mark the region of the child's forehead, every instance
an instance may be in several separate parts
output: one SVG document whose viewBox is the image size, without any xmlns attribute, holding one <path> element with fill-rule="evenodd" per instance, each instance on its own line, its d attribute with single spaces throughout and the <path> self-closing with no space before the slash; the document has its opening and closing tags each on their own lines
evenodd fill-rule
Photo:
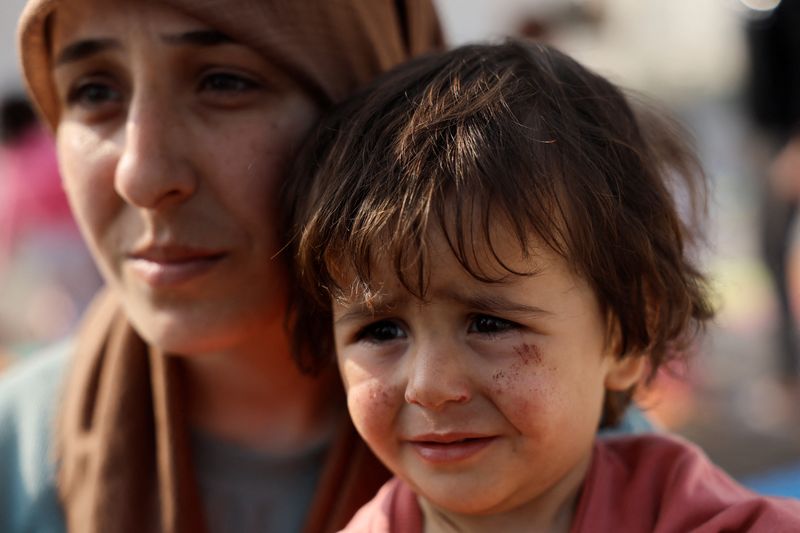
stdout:
<svg viewBox="0 0 800 533">
<path fill-rule="evenodd" d="M 367 276 L 360 275 L 355 267 L 336 267 L 338 291 L 333 296 L 339 303 L 351 305 L 357 303 L 376 309 L 390 310 L 394 306 L 415 302 L 421 304 L 433 298 L 454 301 L 471 300 L 473 307 L 503 307 L 504 291 L 521 279 L 539 276 L 548 272 L 565 272 L 571 275 L 566 261 L 539 241 L 522 243 L 508 231 L 495 231 L 490 242 L 477 238 L 465 244 L 466 250 L 456 250 L 440 226 L 428 231 L 427 239 L 417 261 L 399 266 L 394 255 L 386 251 L 373 257 L 370 263 Z"/>
</svg>

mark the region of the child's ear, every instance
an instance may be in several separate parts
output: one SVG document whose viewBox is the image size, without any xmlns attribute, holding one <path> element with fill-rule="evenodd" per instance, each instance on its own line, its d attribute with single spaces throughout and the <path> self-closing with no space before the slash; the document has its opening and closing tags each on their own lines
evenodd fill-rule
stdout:
<svg viewBox="0 0 800 533">
<path fill-rule="evenodd" d="M 630 354 L 620 357 L 612 356 L 610 367 L 605 379 L 605 387 L 607 390 L 620 391 L 627 390 L 639 383 L 645 370 L 647 362 L 647 358 L 638 354 Z"/>
<path fill-rule="evenodd" d="M 643 354 L 633 353 L 622 354 L 620 324 L 610 313 L 607 319 L 607 350 L 606 355 L 610 360 L 610 367 L 605 380 L 605 386 L 606 390 L 621 391 L 628 390 L 639 382 L 646 369 L 647 359 Z"/>
</svg>

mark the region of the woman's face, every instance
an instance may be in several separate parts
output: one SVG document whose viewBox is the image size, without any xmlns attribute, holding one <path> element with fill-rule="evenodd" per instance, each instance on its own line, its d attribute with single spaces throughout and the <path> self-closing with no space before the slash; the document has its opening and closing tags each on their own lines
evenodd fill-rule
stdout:
<svg viewBox="0 0 800 533">
<path fill-rule="evenodd" d="M 318 113 L 312 101 L 264 57 L 184 14 L 154 1 L 69 0 L 57 8 L 51 28 L 52 75 L 60 104 L 57 143 L 64 183 L 76 218 L 109 285 L 119 294 L 134 325 L 147 340 L 166 351 L 185 354 L 245 348 L 248 343 L 261 342 L 269 324 L 282 322 L 286 276 L 277 258 L 276 197 L 288 158 Z"/>
</svg>

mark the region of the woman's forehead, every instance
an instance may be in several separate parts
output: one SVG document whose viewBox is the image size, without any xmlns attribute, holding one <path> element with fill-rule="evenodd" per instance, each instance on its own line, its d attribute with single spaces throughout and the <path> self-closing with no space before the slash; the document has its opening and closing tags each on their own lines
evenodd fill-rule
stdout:
<svg viewBox="0 0 800 533">
<path fill-rule="evenodd" d="M 264 50 L 255 48 L 218 29 L 214 26 L 164 2 L 127 0 L 108 4 L 103 0 L 76 0 L 66 2 L 51 15 L 50 30 L 50 64 L 52 73 L 56 75 L 60 67 L 96 57 L 105 52 L 113 53 L 115 66 L 129 72 L 157 71 L 162 78 L 179 75 L 189 63 L 205 63 L 222 64 L 244 61 L 269 81 L 271 87 L 287 91 L 304 91 L 300 83 Z M 314 95 L 304 94 L 312 99 Z"/>
<path fill-rule="evenodd" d="M 214 30 L 210 26 L 166 4 L 149 0 L 120 0 L 112 3 L 102 0 L 71 0 L 67 2 L 61 2 L 50 16 L 49 26 L 50 30 L 51 53 L 57 55 L 62 48 L 76 41 L 113 41 L 122 42 L 147 35 L 155 36 L 167 41 L 171 38 L 192 32 Z"/>
<path fill-rule="evenodd" d="M 319 102 L 325 105 L 341 100 L 355 88 L 380 72 L 416 54 L 423 53 L 441 45 L 441 33 L 431 0 L 398 0 L 394 2 L 354 0 L 338 0 L 334 2 L 308 0 L 28 0 L 20 18 L 18 35 L 23 73 L 33 99 L 52 129 L 57 126 L 60 116 L 59 104 L 51 74 L 52 31 L 47 28 L 52 24 L 54 10 L 61 18 L 71 11 L 76 22 L 103 23 L 110 29 L 109 16 L 127 11 L 133 14 L 150 4 L 163 8 L 170 20 L 185 21 L 191 18 L 232 38 L 287 74 Z M 163 23 L 164 18 L 159 16 L 152 19 Z M 72 24 L 73 31 L 81 26 Z"/>
</svg>

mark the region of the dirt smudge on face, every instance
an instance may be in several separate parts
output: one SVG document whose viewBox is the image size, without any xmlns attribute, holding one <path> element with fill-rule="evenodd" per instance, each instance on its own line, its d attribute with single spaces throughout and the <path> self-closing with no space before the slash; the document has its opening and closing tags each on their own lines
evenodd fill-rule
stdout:
<svg viewBox="0 0 800 533">
<path fill-rule="evenodd" d="M 537 346 L 525 343 L 514 347 L 514 351 L 519 357 L 523 365 L 528 365 L 532 362 L 535 364 L 541 364 L 542 360 L 541 352 Z"/>
<path fill-rule="evenodd" d="M 509 379 L 518 380 L 522 371 L 529 372 L 535 370 L 532 368 L 526 368 L 530 366 L 541 366 L 542 360 L 542 356 L 540 350 L 534 345 L 525 343 L 514 347 L 514 352 L 520 357 L 508 368 L 508 375 Z"/>
<path fill-rule="evenodd" d="M 543 359 L 540 349 L 536 346 L 531 344 L 524 343 L 513 347 L 514 352 L 518 357 L 507 367 L 501 370 L 495 371 L 492 375 L 492 380 L 494 383 L 493 391 L 497 394 L 515 387 L 524 375 L 524 373 L 532 372 L 536 372 L 542 363 Z"/>
</svg>

